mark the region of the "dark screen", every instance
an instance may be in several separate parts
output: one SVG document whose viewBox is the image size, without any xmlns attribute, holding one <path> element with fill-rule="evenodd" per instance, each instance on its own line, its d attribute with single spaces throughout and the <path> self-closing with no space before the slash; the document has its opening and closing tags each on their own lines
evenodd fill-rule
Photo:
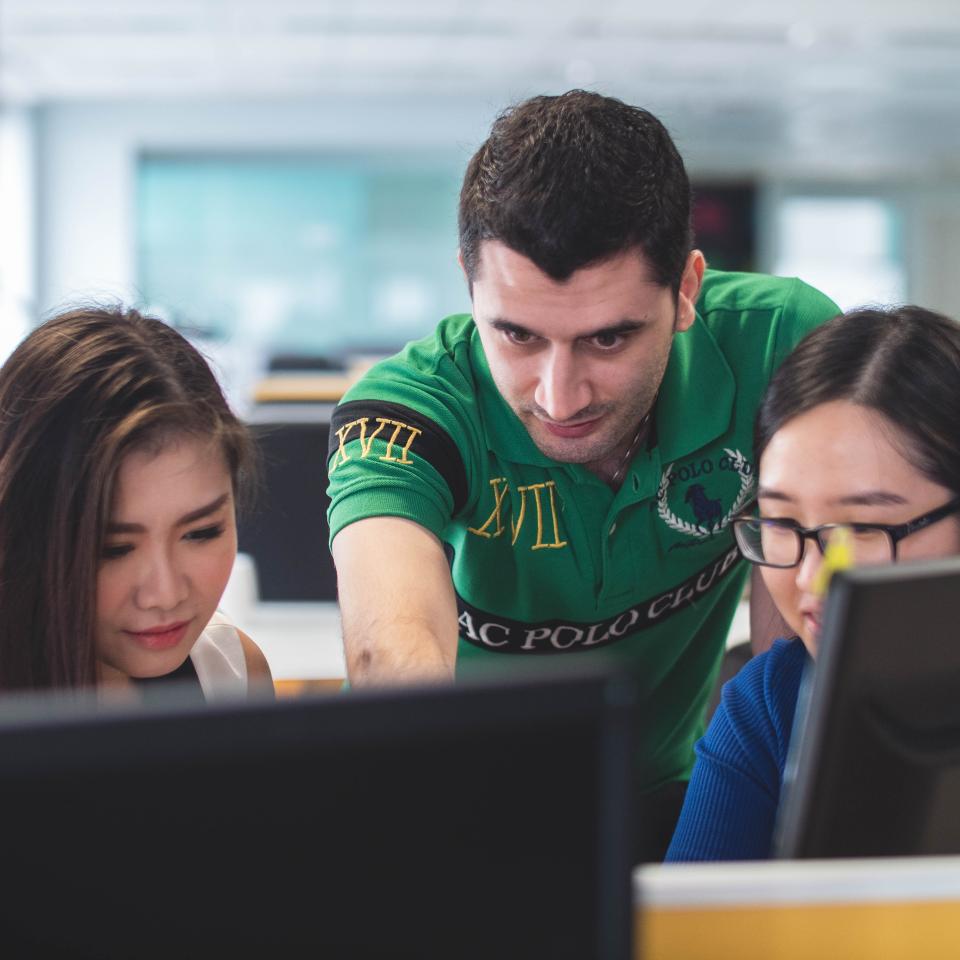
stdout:
<svg viewBox="0 0 960 960">
<path fill-rule="evenodd" d="M 336 574 L 328 545 L 329 533 L 325 514 L 330 502 L 327 496 L 327 454 L 329 434 L 328 405 L 317 404 L 315 415 L 302 421 L 277 421 L 251 424 L 251 431 L 257 446 L 262 477 L 253 506 L 238 517 L 238 544 L 240 551 L 251 555 L 256 565 L 259 595 L 261 601 L 334 601 L 336 597 Z"/>
<path fill-rule="evenodd" d="M 483 686 L 377 695 L 363 694 L 222 709 L 151 710 L 150 714 L 0 729 L 0 784 L 5 826 L 0 852 L 4 880 L 5 946 L 16 955 L 123 957 L 219 956 L 232 957 L 625 957 L 629 955 L 629 700 L 599 679 L 504 688 Z"/>
<path fill-rule="evenodd" d="M 960 558 L 840 572 L 831 583 L 817 663 L 812 675 L 805 678 L 788 765 L 776 847 L 781 856 L 797 857 L 882 856 L 960 853 L 960 681 Z"/>
</svg>

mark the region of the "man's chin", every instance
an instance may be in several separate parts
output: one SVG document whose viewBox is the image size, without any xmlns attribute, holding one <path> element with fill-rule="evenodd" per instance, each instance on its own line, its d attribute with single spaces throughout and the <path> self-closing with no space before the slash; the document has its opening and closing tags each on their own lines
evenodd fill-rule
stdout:
<svg viewBox="0 0 960 960">
<path fill-rule="evenodd" d="M 582 436 L 563 436 L 551 431 L 539 418 L 526 411 L 521 418 L 530 438 L 542 454 L 558 462 L 586 464 L 599 460 L 608 454 L 617 442 L 610 439 L 610 427 L 607 416 L 598 416 L 595 427 Z"/>
<path fill-rule="evenodd" d="M 551 459 L 563 463 L 574 463 L 585 464 L 601 459 L 597 452 L 599 444 L 592 438 L 564 439 L 552 436 L 535 435 L 531 434 L 532 439 L 541 453 Z"/>
</svg>

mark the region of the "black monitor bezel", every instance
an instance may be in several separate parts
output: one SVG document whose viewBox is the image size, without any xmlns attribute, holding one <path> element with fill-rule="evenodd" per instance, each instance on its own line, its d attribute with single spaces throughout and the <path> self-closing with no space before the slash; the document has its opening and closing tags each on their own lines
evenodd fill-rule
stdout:
<svg viewBox="0 0 960 960">
<path fill-rule="evenodd" d="M 387 721 L 400 749 L 404 740 L 434 727 L 441 713 L 446 724 L 483 725 L 483 710 L 490 710 L 490 728 L 524 722 L 531 712 L 555 716 L 602 715 L 598 782 L 603 784 L 602 814 L 596 824 L 599 859 L 605 863 L 599 874 L 594 908 L 599 918 L 597 956 L 626 960 L 632 949 L 633 908 L 629 880 L 631 872 L 629 831 L 631 795 L 630 763 L 636 718 L 636 693 L 632 681 L 603 672 L 567 674 L 526 679 L 478 678 L 453 685 L 439 684 L 267 700 L 229 701 L 198 705 L 193 697 L 173 685 L 167 695 L 137 707 L 104 704 L 89 696 L 24 696 L 0 700 L 0 778 L 44 774 L 53 766 L 80 774 L 91 761 L 114 768 L 180 758 L 202 759 L 232 753 L 236 759 L 291 743 L 307 729 L 312 739 L 338 745 L 362 744 L 369 734 L 381 741 Z"/>
<path fill-rule="evenodd" d="M 817 858 L 839 856 L 823 838 L 823 820 L 830 803 L 826 753 L 832 749 L 846 685 L 857 680 L 857 658 L 870 655 L 866 645 L 871 638 L 862 636 L 859 613 L 881 592 L 889 596 L 892 590 L 906 602 L 917 585 L 938 586 L 946 603 L 955 602 L 960 613 L 960 556 L 903 562 L 891 565 L 853 568 L 836 572 L 832 577 L 824 608 L 816 661 L 808 662 L 801 682 L 775 827 L 772 854 L 781 859 Z"/>
</svg>

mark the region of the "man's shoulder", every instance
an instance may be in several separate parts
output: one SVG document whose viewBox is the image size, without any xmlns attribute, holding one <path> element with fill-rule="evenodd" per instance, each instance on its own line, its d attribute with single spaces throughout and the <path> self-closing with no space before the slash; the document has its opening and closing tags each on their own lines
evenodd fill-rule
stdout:
<svg viewBox="0 0 960 960">
<path fill-rule="evenodd" d="M 706 271 L 696 313 L 703 325 L 711 334 L 732 366 L 737 369 L 756 370 L 759 366 L 769 375 L 808 333 L 840 312 L 839 307 L 826 295 L 798 278 L 749 273 Z"/>
<path fill-rule="evenodd" d="M 397 353 L 380 360 L 365 371 L 344 395 L 343 402 L 360 398 L 382 397 L 389 398 L 398 391 L 404 391 L 417 382 L 435 387 L 439 382 L 466 388 L 472 380 L 472 336 L 476 326 L 470 314 L 455 314 L 442 319 L 432 332 L 421 338 L 409 342 Z"/>
<path fill-rule="evenodd" d="M 393 446 L 425 458 L 434 464 L 464 460 L 472 438 L 477 449 L 482 430 L 478 408 L 476 382 L 471 349 L 474 325 L 471 316 L 460 314 L 442 320 L 430 335 L 409 343 L 398 353 L 374 364 L 343 394 L 332 415 L 331 454 L 350 440 L 358 440 L 365 460 L 373 463 L 368 452 L 375 437 L 387 443 L 387 452 L 379 459 L 391 462 Z M 335 461 L 330 472 L 350 457 L 341 455 L 343 461 Z"/>
<path fill-rule="evenodd" d="M 486 439 L 477 399 L 473 321 L 468 315 L 457 315 L 443 320 L 430 335 L 407 345 L 402 351 L 373 365 L 345 393 L 332 414 L 328 466 L 330 505 L 328 516 L 332 537 L 350 522 L 372 516 L 397 516 L 413 520 L 440 537 L 451 517 L 469 501 L 472 481 L 482 460 Z"/>
<path fill-rule="evenodd" d="M 784 311 L 813 312 L 832 314 L 837 312 L 836 304 L 820 291 L 796 277 L 783 277 L 759 273 L 706 270 L 704 276 L 701 292 L 697 305 L 698 312 L 706 319 L 721 322 L 728 314 L 780 313 Z"/>
</svg>

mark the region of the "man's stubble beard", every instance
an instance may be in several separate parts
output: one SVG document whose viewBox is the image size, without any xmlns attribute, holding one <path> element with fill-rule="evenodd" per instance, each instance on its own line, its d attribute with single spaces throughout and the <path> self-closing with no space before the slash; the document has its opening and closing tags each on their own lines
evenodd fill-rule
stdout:
<svg viewBox="0 0 960 960">
<path fill-rule="evenodd" d="M 645 390 L 643 396 L 621 412 L 614 422 L 601 425 L 603 436 L 589 436 L 565 439 L 550 435 L 535 413 L 527 408 L 517 412 L 532 441 L 541 453 L 557 462 L 587 464 L 597 463 L 610 457 L 620 445 L 629 443 L 642 420 L 652 407 L 662 378 L 662 374 L 654 391 Z M 601 415 L 608 416 L 618 408 L 614 404 L 601 411 Z"/>
<path fill-rule="evenodd" d="M 652 411 L 665 375 L 680 314 L 675 313 L 672 331 L 665 352 L 656 359 L 653 370 L 637 381 L 637 388 L 634 392 L 635 400 L 617 420 L 615 426 L 604 425 L 605 436 L 601 438 L 590 436 L 567 440 L 549 435 L 530 405 L 508 401 L 508 404 L 520 420 L 534 444 L 542 454 L 558 462 L 565 463 L 596 464 L 612 456 L 620 444 L 628 445 L 645 416 Z M 603 405 L 597 412 L 604 414 L 617 409 L 617 403 Z M 590 420 L 590 407 L 570 419 Z M 537 427 L 537 435 L 531 430 L 531 426 Z"/>
</svg>

